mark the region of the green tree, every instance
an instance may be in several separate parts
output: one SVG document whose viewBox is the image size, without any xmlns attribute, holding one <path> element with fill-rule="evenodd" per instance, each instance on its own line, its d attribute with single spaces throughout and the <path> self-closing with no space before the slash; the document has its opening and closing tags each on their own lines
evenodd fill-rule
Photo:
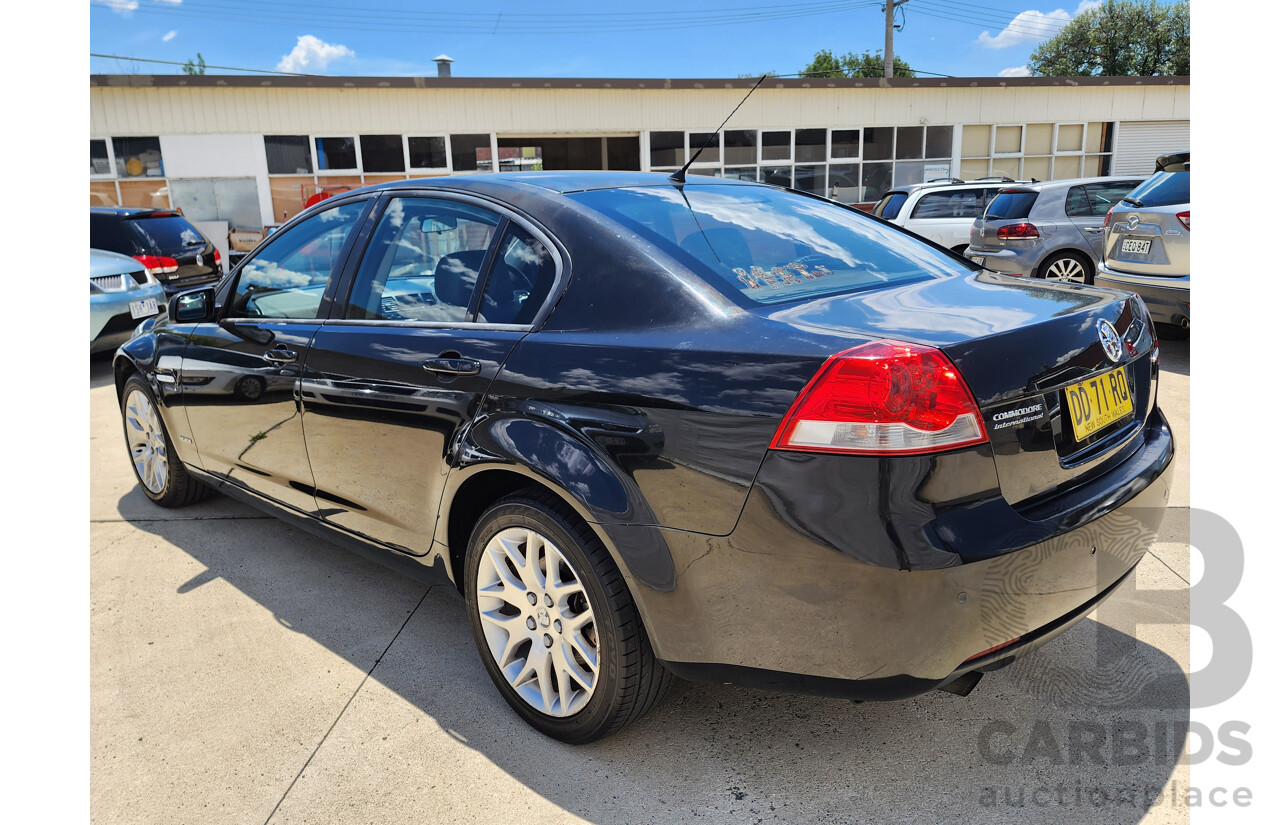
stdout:
<svg viewBox="0 0 1280 825">
<path fill-rule="evenodd" d="M 206 72 L 206 63 L 201 53 L 197 53 L 195 61 L 189 60 L 184 63 L 182 67 L 183 73 L 189 75 L 204 75 Z"/>
<path fill-rule="evenodd" d="M 801 71 L 805 77 L 857 77 L 874 78 L 883 77 L 884 69 L 884 57 L 881 49 L 874 52 L 867 50 L 860 54 L 850 52 L 838 57 L 828 50 L 824 49 L 816 53 L 812 61 Z M 906 61 L 894 55 L 894 77 L 915 77 L 916 75 Z"/>
<path fill-rule="evenodd" d="M 1163 5 L 1151 0 L 1108 0 L 1104 4 L 1086 11 L 1076 17 L 1055 36 L 1041 44 L 1033 51 L 1027 65 L 1032 74 L 1044 76 L 1125 76 L 1190 75 L 1189 1 Z"/>
</svg>

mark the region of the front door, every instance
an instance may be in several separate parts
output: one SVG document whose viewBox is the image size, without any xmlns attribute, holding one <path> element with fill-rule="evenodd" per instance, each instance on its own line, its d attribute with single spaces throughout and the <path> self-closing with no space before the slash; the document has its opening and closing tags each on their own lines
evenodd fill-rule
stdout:
<svg viewBox="0 0 1280 825">
<path fill-rule="evenodd" d="M 312 339 L 319 328 L 325 295 L 345 259 L 368 201 L 363 200 L 325 209 L 280 234 L 242 266 L 217 321 L 195 326 L 182 360 L 178 380 L 203 469 L 272 500 L 308 512 L 314 511 L 313 481 L 302 433 L 298 384 Z"/>
<path fill-rule="evenodd" d="M 417 556 L 429 553 L 441 494 L 462 430 L 481 414 L 485 393 L 513 348 L 525 334 L 555 281 L 555 264 L 545 246 L 498 212 L 472 201 L 406 194 L 388 199 L 355 276 L 343 317 L 324 322 L 312 343 L 301 388 L 305 431 L 321 516 L 339 527 Z"/>
</svg>

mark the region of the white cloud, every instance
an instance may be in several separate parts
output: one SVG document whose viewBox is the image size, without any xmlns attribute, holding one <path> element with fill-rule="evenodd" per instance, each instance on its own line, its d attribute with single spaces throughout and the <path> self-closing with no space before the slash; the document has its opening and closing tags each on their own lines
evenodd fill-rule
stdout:
<svg viewBox="0 0 1280 825">
<path fill-rule="evenodd" d="M 297 43 L 293 50 L 280 61 L 276 67 L 277 71 L 296 72 L 304 72 L 312 70 L 322 70 L 331 62 L 337 59 L 355 56 L 355 52 L 344 45 L 326 43 L 311 35 L 298 36 Z"/>
<path fill-rule="evenodd" d="M 171 30 L 161 38 L 163 42 L 168 42 L 172 40 L 177 34 L 176 30 Z"/>
<path fill-rule="evenodd" d="M 1072 18 L 1065 10 L 1059 9 L 1047 13 L 1031 10 L 1021 12 L 997 35 L 993 36 L 987 31 L 982 32 L 978 39 L 979 44 L 986 48 L 1001 49 L 1045 40 L 1053 36 Z"/>
<path fill-rule="evenodd" d="M 1026 65 L 1023 66 L 1008 68 L 1001 70 L 998 75 L 1000 77 L 1028 77 L 1032 75 Z"/>
<path fill-rule="evenodd" d="M 114 11 L 123 15 L 127 15 L 138 8 L 138 0 L 96 0 L 96 2 L 107 6 Z"/>
</svg>

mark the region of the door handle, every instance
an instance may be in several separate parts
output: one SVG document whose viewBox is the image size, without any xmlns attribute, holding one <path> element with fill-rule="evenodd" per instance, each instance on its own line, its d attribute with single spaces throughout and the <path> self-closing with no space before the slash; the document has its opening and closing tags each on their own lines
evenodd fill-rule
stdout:
<svg viewBox="0 0 1280 825">
<path fill-rule="evenodd" d="M 296 362 L 298 356 L 296 352 L 288 349 L 274 349 L 265 353 L 263 357 L 268 361 L 275 364 L 284 364 Z"/>
<path fill-rule="evenodd" d="M 1092 228 L 1086 227 L 1083 231 L 1089 234 L 1098 234 L 1103 232 L 1103 228 Z"/>
<path fill-rule="evenodd" d="M 462 358 L 436 358 L 427 360 L 423 364 L 424 369 L 435 374 L 455 376 L 466 376 L 477 375 L 480 371 L 481 365 L 478 361 Z"/>
</svg>

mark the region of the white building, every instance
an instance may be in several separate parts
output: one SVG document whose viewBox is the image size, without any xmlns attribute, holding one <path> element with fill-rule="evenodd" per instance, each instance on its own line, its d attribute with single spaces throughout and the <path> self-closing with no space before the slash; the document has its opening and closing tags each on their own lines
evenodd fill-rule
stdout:
<svg viewBox="0 0 1280 825">
<path fill-rule="evenodd" d="M 250 229 L 283 221 L 318 191 L 417 177 L 490 171 L 497 156 L 500 168 L 673 170 L 684 164 L 755 83 L 755 79 L 636 79 L 434 78 L 93 75 L 91 85 L 91 204 L 178 207 L 190 218 Z M 1158 154 L 1189 149 L 1190 87 L 1186 77 L 1078 78 L 767 79 L 702 153 L 692 172 L 765 180 L 851 202 L 874 202 L 887 187 L 937 178 L 1001 175 L 1016 179 L 1150 173 Z"/>
</svg>

